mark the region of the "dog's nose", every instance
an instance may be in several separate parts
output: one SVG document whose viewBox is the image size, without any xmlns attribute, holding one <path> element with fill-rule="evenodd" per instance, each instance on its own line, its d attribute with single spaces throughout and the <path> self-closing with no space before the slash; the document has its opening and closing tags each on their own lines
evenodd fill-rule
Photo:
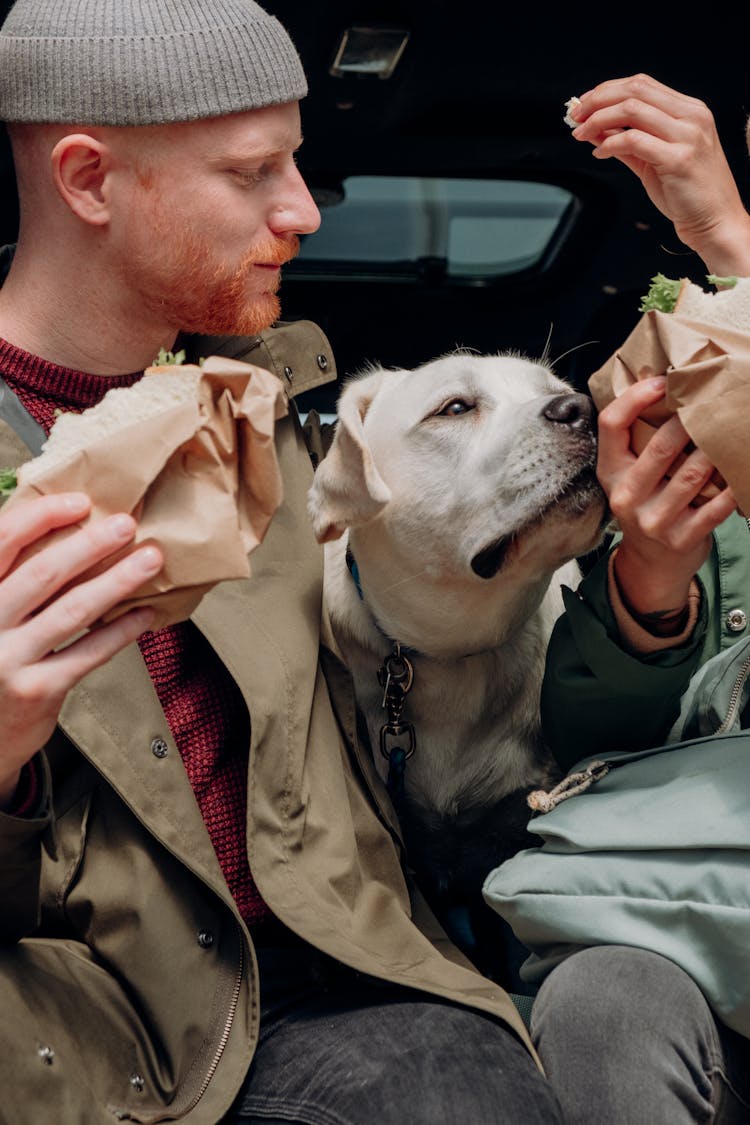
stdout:
<svg viewBox="0 0 750 1125">
<path fill-rule="evenodd" d="M 569 427 L 575 430 L 591 430 L 593 415 L 593 404 L 591 398 L 583 393 L 573 392 L 560 395 L 552 399 L 543 410 L 543 416 L 551 422 Z"/>
</svg>

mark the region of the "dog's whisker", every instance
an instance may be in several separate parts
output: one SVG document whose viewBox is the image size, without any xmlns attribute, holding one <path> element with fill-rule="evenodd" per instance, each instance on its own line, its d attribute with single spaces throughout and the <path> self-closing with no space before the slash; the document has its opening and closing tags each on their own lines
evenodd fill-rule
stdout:
<svg viewBox="0 0 750 1125">
<path fill-rule="evenodd" d="M 550 351 L 552 335 L 554 326 L 551 321 L 549 328 L 545 344 L 540 357 L 541 363 L 547 363 Z"/>
<path fill-rule="evenodd" d="M 553 360 L 551 365 L 553 368 L 565 357 L 580 349 L 590 345 L 600 343 L 597 339 L 583 342 L 572 347 L 558 356 Z"/>
<path fill-rule="evenodd" d="M 383 592 L 386 593 L 396 589 L 400 586 L 421 578 L 427 574 L 428 570 L 426 568 L 421 571 L 404 577 L 398 581 L 388 586 L 383 588 Z"/>
</svg>

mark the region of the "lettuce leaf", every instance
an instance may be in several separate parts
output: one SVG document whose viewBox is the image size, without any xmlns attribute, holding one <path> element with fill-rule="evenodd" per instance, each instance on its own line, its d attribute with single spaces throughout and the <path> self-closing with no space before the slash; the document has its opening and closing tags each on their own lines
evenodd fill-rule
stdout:
<svg viewBox="0 0 750 1125">
<path fill-rule="evenodd" d="M 186 353 L 184 349 L 177 352 L 168 351 L 162 347 L 153 362 L 153 366 L 183 365 L 186 360 Z"/>
<path fill-rule="evenodd" d="M 17 484 L 16 472 L 13 470 L 0 470 L 0 499 L 7 499 L 15 489 Z"/>
<path fill-rule="evenodd" d="M 727 289 L 735 287 L 738 281 L 738 276 L 728 276 L 724 277 L 713 274 L 708 274 L 706 277 L 708 283 L 720 289 Z"/>
<path fill-rule="evenodd" d="M 655 310 L 667 313 L 673 312 L 682 286 L 682 279 L 671 279 L 658 272 L 651 280 L 651 284 L 647 293 L 641 300 L 639 311 L 643 312 Z"/>
</svg>

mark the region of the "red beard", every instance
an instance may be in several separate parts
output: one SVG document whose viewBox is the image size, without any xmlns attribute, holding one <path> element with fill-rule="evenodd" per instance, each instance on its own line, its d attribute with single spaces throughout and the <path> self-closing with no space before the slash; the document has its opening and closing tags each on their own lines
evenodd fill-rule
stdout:
<svg viewBox="0 0 750 1125">
<path fill-rule="evenodd" d="M 184 233 L 177 248 L 171 238 L 169 259 L 149 266 L 141 275 L 139 286 L 148 308 L 184 332 L 211 335 L 254 335 L 273 324 L 280 316 L 280 303 L 277 293 L 279 278 L 277 274 L 255 272 L 256 264 L 281 266 L 299 253 L 299 239 L 294 235 L 284 237 L 272 236 L 248 252 L 232 271 L 217 262 L 209 240 L 193 233 Z"/>
</svg>

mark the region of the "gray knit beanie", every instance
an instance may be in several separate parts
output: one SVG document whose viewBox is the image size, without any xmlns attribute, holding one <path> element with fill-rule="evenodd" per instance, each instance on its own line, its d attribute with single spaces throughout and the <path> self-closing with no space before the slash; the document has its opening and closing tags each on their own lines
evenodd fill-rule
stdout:
<svg viewBox="0 0 750 1125">
<path fill-rule="evenodd" d="M 136 126 L 202 119 L 298 100 L 306 94 L 307 86 L 300 59 L 284 27 L 252 0 L 17 0 L 0 29 L 0 120 L 8 122 L 65 123 Z"/>
</svg>

